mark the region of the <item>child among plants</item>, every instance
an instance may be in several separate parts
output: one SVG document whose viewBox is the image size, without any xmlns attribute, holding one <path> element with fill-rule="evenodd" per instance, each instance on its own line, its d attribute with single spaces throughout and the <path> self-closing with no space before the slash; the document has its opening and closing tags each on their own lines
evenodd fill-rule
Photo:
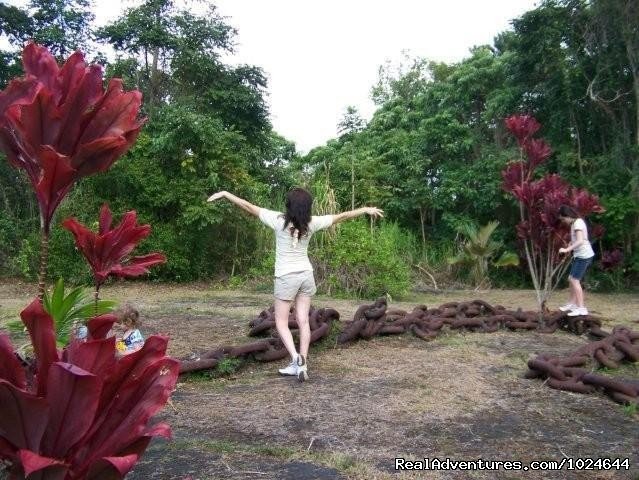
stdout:
<svg viewBox="0 0 639 480">
<path fill-rule="evenodd" d="M 120 356 L 125 356 L 140 350 L 144 344 L 144 339 L 138 327 L 140 323 L 138 310 L 127 304 L 123 308 L 116 312 L 118 320 L 114 327 L 118 332 L 116 335 L 116 348 Z"/>
<path fill-rule="evenodd" d="M 570 232 L 571 240 L 569 246 L 558 249 L 560 254 L 572 252 L 573 257 L 569 277 L 569 299 L 568 303 L 560 308 L 561 311 L 569 311 L 568 316 L 577 316 L 588 315 L 588 311 L 584 303 L 584 294 L 581 282 L 588 268 L 593 262 L 594 252 L 590 243 L 586 223 L 573 208 L 567 205 L 562 205 L 559 209 L 559 218 L 565 224 L 570 226 Z"/>
</svg>

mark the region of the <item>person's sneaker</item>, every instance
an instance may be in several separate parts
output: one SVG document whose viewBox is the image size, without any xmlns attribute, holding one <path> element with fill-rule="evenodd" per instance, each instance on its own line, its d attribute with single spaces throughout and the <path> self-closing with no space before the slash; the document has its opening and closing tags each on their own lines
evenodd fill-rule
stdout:
<svg viewBox="0 0 639 480">
<path fill-rule="evenodd" d="M 288 366 L 284 368 L 278 370 L 281 375 L 287 375 L 296 376 L 298 373 L 298 368 L 297 359 L 295 359 L 290 362 Z"/>
<path fill-rule="evenodd" d="M 559 310 L 563 312 L 568 312 L 573 310 L 577 308 L 577 306 L 571 303 L 569 303 L 560 307 L 559 306 Z"/>
<path fill-rule="evenodd" d="M 576 307 L 567 314 L 567 315 L 571 317 L 580 316 L 584 316 L 588 315 L 588 311 L 585 307 L 581 307 L 581 308 Z"/>
<path fill-rule="evenodd" d="M 297 362 L 297 376 L 299 381 L 302 382 L 308 380 L 307 363 L 305 357 L 301 355 L 298 355 Z"/>
</svg>

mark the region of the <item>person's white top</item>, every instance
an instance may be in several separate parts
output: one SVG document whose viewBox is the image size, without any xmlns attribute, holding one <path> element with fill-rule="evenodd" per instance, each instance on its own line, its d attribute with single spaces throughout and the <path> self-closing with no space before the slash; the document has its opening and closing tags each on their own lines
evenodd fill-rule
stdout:
<svg viewBox="0 0 639 480">
<path fill-rule="evenodd" d="M 290 229 L 293 225 L 289 223 L 288 227 L 284 230 L 284 215 L 280 212 L 260 208 L 259 215 L 260 221 L 274 230 L 276 238 L 276 248 L 275 277 L 279 277 L 288 273 L 307 271 L 313 271 L 313 268 L 308 258 L 307 251 L 309 242 L 311 237 L 314 232 L 330 227 L 333 223 L 333 215 L 317 216 L 312 216 L 308 228 L 308 232 L 298 241 L 297 230 L 294 236 L 291 235 Z"/>
<path fill-rule="evenodd" d="M 578 218 L 572 223 L 570 232 L 571 236 L 571 243 L 576 242 L 576 231 L 579 230 L 583 231 L 584 238 L 584 242 L 578 247 L 573 250 L 573 257 L 587 259 L 594 257 L 594 252 L 591 245 L 589 241 L 587 227 L 585 222 L 582 218 Z"/>
</svg>

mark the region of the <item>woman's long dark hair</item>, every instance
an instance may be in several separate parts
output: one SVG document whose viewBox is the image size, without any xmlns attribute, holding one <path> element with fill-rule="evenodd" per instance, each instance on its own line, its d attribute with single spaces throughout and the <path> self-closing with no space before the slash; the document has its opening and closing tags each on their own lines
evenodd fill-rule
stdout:
<svg viewBox="0 0 639 480">
<path fill-rule="evenodd" d="M 559 211 L 559 216 L 564 217 L 571 218 L 575 219 L 580 218 L 579 215 L 574 208 L 573 208 L 565 204 L 560 206 Z"/>
<path fill-rule="evenodd" d="M 308 233 L 308 226 L 311 220 L 311 210 L 313 199 L 310 193 L 306 190 L 302 188 L 294 188 L 287 193 L 285 205 L 286 209 L 284 216 L 284 230 L 289 224 L 293 224 L 290 230 L 292 237 L 296 229 L 298 231 L 298 240 Z"/>
</svg>

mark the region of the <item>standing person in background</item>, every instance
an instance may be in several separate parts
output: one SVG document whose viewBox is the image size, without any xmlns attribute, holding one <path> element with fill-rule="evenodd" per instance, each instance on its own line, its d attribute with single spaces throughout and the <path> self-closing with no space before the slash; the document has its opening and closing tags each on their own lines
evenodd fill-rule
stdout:
<svg viewBox="0 0 639 480">
<path fill-rule="evenodd" d="M 311 216 L 313 198 L 309 192 L 301 188 L 294 188 L 287 194 L 285 204 L 286 209 L 284 213 L 259 207 L 226 191 L 215 193 L 208 198 L 209 202 L 224 198 L 246 211 L 274 230 L 276 238 L 275 280 L 274 285 L 276 329 L 291 358 L 290 365 L 278 371 L 284 375 L 294 375 L 302 382 L 308 379 L 307 359 L 310 342 L 309 312 L 312 297 L 316 292 L 313 268 L 308 258 L 307 250 L 310 239 L 314 232 L 327 228 L 334 224 L 366 214 L 375 217 L 383 217 L 383 211 L 374 207 L 365 207 L 334 215 Z M 288 323 L 290 307 L 295 300 L 296 318 L 300 333 L 300 349 L 298 354 Z"/>
<path fill-rule="evenodd" d="M 560 308 L 561 311 L 568 311 L 568 316 L 575 316 L 588 315 L 588 311 L 584 303 L 584 296 L 581 281 L 585 274 L 588 267 L 593 263 L 594 252 L 589 241 L 587 227 L 585 222 L 572 207 L 563 204 L 559 209 L 559 217 L 562 222 L 570 225 L 570 233 L 571 239 L 570 244 L 566 247 L 558 249 L 560 254 L 573 252 L 573 258 L 569 276 L 569 288 L 570 294 L 568 303 Z"/>
</svg>

